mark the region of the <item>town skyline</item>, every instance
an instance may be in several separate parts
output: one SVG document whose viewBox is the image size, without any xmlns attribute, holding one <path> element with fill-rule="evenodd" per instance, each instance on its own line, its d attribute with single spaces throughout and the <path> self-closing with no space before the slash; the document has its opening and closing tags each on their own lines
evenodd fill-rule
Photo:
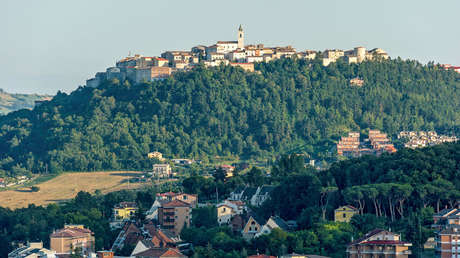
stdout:
<svg viewBox="0 0 460 258">
<path fill-rule="evenodd" d="M 447 0 L 445 5 L 441 6 L 425 1 L 418 1 L 416 7 L 409 3 L 388 2 L 381 6 L 369 5 L 362 1 L 319 3 L 306 4 L 294 1 L 284 4 L 273 2 L 261 13 L 252 11 L 259 3 L 246 3 L 244 8 L 237 9 L 238 4 L 226 7 L 233 14 L 231 19 L 221 19 L 219 13 L 210 12 L 199 15 L 201 7 L 188 3 L 154 3 L 140 2 L 129 6 L 125 3 L 109 7 L 110 12 L 101 19 L 100 13 L 106 6 L 103 2 L 95 4 L 89 9 L 83 4 L 63 5 L 51 0 L 44 5 L 30 6 L 26 8 L 19 3 L 7 1 L 8 12 L 2 18 L 6 25 L 6 39 L 2 53 L 4 57 L 0 62 L 0 87 L 9 92 L 55 94 L 58 89 L 68 93 L 81 85 L 96 72 L 109 66 L 130 52 L 148 55 L 156 55 L 167 50 L 182 50 L 198 44 L 208 45 L 218 40 L 233 40 L 235 28 L 240 24 L 244 26 L 247 37 L 247 44 L 263 43 L 267 45 L 290 45 L 300 50 L 349 49 L 360 45 L 370 48 L 376 46 L 386 50 L 393 58 L 414 59 L 424 63 L 432 60 L 436 63 L 459 65 L 460 55 L 455 49 L 460 41 L 455 31 L 453 10 L 459 10 L 459 3 Z M 175 15 L 184 15 L 197 12 L 186 23 L 171 21 L 165 26 L 152 27 L 156 21 L 166 21 L 168 17 L 168 10 L 175 10 Z M 280 13 L 287 5 L 296 8 L 288 8 L 292 15 Z M 429 18 L 442 15 L 442 20 Z M 131 34 L 138 40 L 125 36 Z M 277 15 L 278 19 L 266 19 Z M 136 12 L 125 12 L 125 10 L 136 10 Z M 356 12 L 361 15 L 349 15 Z M 17 69 L 21 65 L 22 69 Z"/>
</svg>

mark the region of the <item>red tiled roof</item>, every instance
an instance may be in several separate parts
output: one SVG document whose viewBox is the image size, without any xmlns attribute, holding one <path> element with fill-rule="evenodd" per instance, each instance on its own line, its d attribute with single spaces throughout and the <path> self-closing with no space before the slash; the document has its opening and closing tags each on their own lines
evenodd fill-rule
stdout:
<svg viewBox="0 0 460 258">
<path fill-rule="evenodd" d="M 183 255 L 179 250 L 170 248 L 153 248 L 149 249 L 140 253 L 136 254 L 136 256 L 144 257 L 182 257 L 186 258 L 188 256 Z"/>
</svg>

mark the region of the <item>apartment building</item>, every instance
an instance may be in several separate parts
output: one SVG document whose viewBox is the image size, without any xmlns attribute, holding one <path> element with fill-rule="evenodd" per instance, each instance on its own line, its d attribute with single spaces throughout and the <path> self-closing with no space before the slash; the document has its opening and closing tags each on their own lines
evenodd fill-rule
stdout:
<svg viewBox="0 0 460 258">
<path fill-rule="evenodd" d="M 191 208 L 190 204 L 180 200 L 173 200 L 173 201 L 162 203 L 158 210 L 158 219 L 160 224 L 162 228 L 172 231 L 177 237 L 181 232 L 184 226 L 189 227 L 191 219 L 191 212 L 192 208 Z"/>
<path fill-rule="evenodd" d="M 65 225 L 63 229 L 60 229 L 54 232 L 50 236 L 50 249 L 56 251 L 57 254 L 70 254 L 74 249 L 78 247 L 87 255 L 94 252 L 95 244 L 95 240 L 94 233 L 90 230 L 86 228 L 82 225 Z"/>
<path fill-rule="evenodd" d="M 407 258 L 411 253 L 409 247 L 413 245 L 408 242 L 401 241 L 400 235 L 392 232 L 380 229 L 375 229 L 362 237 L 353 242 L 348 245 L 346 251 L 347 257 L 352 258 L 363 258 L 384 257 L 403 258 Z"/>
</svg>

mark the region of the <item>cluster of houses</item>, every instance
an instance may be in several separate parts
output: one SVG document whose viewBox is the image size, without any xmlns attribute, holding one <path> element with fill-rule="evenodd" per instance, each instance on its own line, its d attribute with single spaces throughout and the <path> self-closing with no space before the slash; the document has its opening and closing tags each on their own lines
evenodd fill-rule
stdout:
<svg viewBox="0 0 460 258">
<path fill-rule="evenodd" d="M 385 152 L 392 153 L 396 152 L 396 148 L 394 146 L 388 138 L 387 134 L 383 133 L 378 130 L 369 130 L 368 138 L 361 142 L 360 132 L 349 132 L 347 137 L 342 137 L 337 144 L 337 153 L 339 156 L 352 157 L 359 157 L 363 155 L 379 155 Z"/>
<path fill-rule="evenodd" d="M 427 131 L 429 132 L 421 131 L 401 131 L 398 135 L 398 139 L 404 139 L 409 140 L 403 145 L 407 148 L 412 148 L 412 149 L 441 144 L 448 142 L 455 142 L 459 139 L 455 136 L 439 135 L 434 131 Z"/>
<path fill-rule="evenodd" d="M 0 188 L 10 187 L 13 186 L 23 184 L 31 180 L 31 179 L 26 176 L 20 176 L 16 178 L 9 178 L 9 180 L 4 178 L 0 178 Z"/>
<path fill-rule="evenodd" d="M 346 51 L 342 50 L 326 50 L 321 53 L 316 51 L 308 50 L 302 52 L 298 52 L 292 46 L 274 47 L 267 47 L 262 44 L 250 45 L 245 45 L 244 38 L 244 30 L 240 24 L 237 34 L 237 40 L 229 41 L 218 41 L 214 44 L 210 46 L 199 45 L 191 48 L 191 51 L 167 51 L 158 56 L 144 56 L 140 55 L 128 56 L 117 62 L 115 67 L 108 67 L 105 72 L 100 72 L 96 73 L 95 77 L 86 81 L 87 87 L 98 87 L 103 81 L 117 79 L 124 82 L 127 79 L 136 83 L 153 81 L 163 79 L 169 77 L 173 72 L 178 71 L 191 69 L 197 65 L 202 64 L 208 67 L 217 66 L 222 64 L 240 67 L 250 72 L 254 72 L 254 63 L 259 62 L 266 62 L 281 58 L 289 58 L 294 57 L 306 59 L 310 59 L 321 58 L 323 65 L 327 66 L 341 58 L 345 59 L 349 63 L 359 63 L 366 60 L 373 60 L 377 58 L 389 59 L 388 55 L 384 50 L 377 48 L 368 51 L 363 47 L 357 47 L 351 50 Z"/>
</svg>

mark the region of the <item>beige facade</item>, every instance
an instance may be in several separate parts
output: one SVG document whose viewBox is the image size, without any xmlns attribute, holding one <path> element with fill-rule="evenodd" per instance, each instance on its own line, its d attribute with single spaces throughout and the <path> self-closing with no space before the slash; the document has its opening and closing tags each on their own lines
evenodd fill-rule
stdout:
<svg viewBox="0 0 460 258">
<path fill-rule="evenodd" d="M 348 245 L 346 252 L 347 252 L 347 257 L 352 258 L 368 258 L 381 257 L 404 258 L 408 258 L 411 253 L 409 248 L 413 244 L 406 242 L 400 241 L 400 235 L 395 233 L 379 229 L 377 229 L 368 233 L 364 236 Z"/>
<path fill-rule="evenodd" d="M 181 232 L 184 227 L 189 227 L 191 218 L 191 208 L 189 204 L 185 202 L 179 200 L 175 200 L 170 202 L 164 203 L 161 206 L 158 211 L 158 219 L 161 226 L 165 229 L 172 231 L 177 237 Z"/>
<path fill-rule="evenodd" d="M 154 164 L 153 167 L 153 176 L 160 178 L 170 177 L 171 173 L 172 175 L 172 170 L 170 165 L 168 164 Z"/>
<path fill-rule="evenodd" d="M 56 251 L 57 254 L 68 254 L 72 252 L 76 248 L 80 247 L 85 254 L 89 254 L 90 252 L 94 252 L 95 244 L 95 240 L 93 232 L 82 225 L 65 225 L 63 229 L 58 230 L 50 235 L 50 249 Z"/>
</svg>

